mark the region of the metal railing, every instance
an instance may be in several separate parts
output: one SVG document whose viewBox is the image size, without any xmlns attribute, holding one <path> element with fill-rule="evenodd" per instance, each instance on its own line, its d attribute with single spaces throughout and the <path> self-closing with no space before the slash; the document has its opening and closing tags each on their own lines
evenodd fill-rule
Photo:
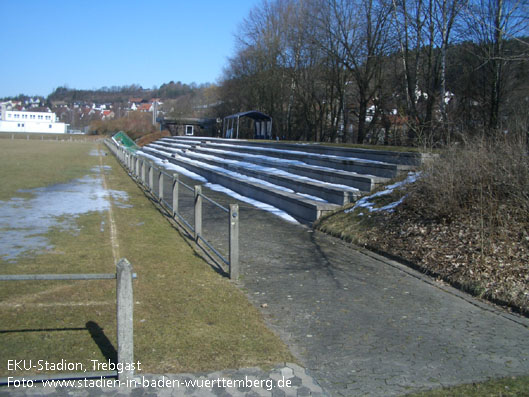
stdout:
<svg viewBox="0 0 529 397">
<path fill-rule="evenodd" d="M 105 140 L 106 145 L 127 170 L 131 176 L 154 196 L 160 204 L 170 211 L 174 219 L 182 222 L 189 230 L 197 245 L 201 242 L 229 268 L 229 279 L 238 279 L 239 275 L 239 209 L 238 204 L 230 204 L 229 208 L 225 207 L 203 194 L 201 185 L 190 186 L 180 180 L 178 173 L 170 174 L 162 167 L 158 167 L 146 158 L 135 154 L 118 145 L 113 141 Z M 229 243 L 229 252 L 227 258 L 204 237 L 203 228 L 203 200 L 211 204 L 216 208 L 226 214 L 229 227 L 228 237 Z M 193 216 L 193 224 L 184 218 L 179 209 L 180 187 L 192 192 L 194 201 Z M 172 189 L 170 195 L 171 199 L 167 202 L 165 189 L 166 181 L 171 181 Z"/>
<path fill-rule="evenodd" d="M 29 379 L 37 381 L 57 379 L 70 379 L 108 377 L 117 377 L 119 381 L 126 381 L 133 378 L 134 374 L 131 364 L 134 358 L 133 339 L 133 296 L 132 279 L 136 278 L 136 274 L 132 273 L 132 266 L 127 259 L 123 258 L 116 263 L 116 273 L 102 274 L 41 274 L 19 275 L 0 275 L 0 281 L 33 281 L 82 280 L 99 280 L 116 279 L 117 337 L 117 364 L 124 371 L 104 371 L 73 373 L 65 373 L 48 375 L 16 377 L 6 377 L 0 378 L 0 384 L 3 385 L 23 380 L 28 381 Z"/>
</svg>

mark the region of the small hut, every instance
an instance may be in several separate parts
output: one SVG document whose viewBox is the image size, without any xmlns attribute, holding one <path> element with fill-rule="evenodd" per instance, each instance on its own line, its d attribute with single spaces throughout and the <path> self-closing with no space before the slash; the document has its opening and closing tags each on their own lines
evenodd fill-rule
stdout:
<svg viewBox="0 0 529 397">
<path fill-rule="evenodd" d="M 253 119 L 254 133 L 253 139 L 272 139 L 272 118 L 264 113 L 253 110 L 251 111 L 241 112 L 225 117 L 223 125 L 223 137 L 228 138 L 233 138 L 238 139 L 240 136 L 240 119 L 243 118 Z"/>
<path fill-rule="evenodd" d="M 162 130 L 166 129 L 170 132 L 171 136 L 200 136 L 213 137 L 217 136 L 216 125 L 217 127 L 217 119 L 201 118 L 174 118 L 164 117 L 160 122 Z"/>
</svg>

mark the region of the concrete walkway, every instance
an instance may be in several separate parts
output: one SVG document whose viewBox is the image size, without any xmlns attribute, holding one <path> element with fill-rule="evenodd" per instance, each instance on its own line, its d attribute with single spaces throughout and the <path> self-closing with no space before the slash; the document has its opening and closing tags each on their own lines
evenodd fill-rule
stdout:
<svg viewBox="0 0 529 397">
<path fill-rule="evenodd" d="M 360 251 L 351 245 L 298 224 L 293 224 L 240 202 L 241 209 L 241 241 L 242 277 L 240 283 L 256 306 L 260 307 L 271 327 L 278 333 L 308 370 L 331 396 L 383 396 L 400 395 L 418 390 L 472 382 L 513 375 L 529 375 L 529 320 L 506 312 L 435 281 L 409 268 L 366 251 Z M 219 236 L 227 227 L 218 225 L 219 219 L 212 216 L 204 218 L 212 236 Z M 224 203 L 235 201 L 206 189 L 205 193 Z"/>
</svg>

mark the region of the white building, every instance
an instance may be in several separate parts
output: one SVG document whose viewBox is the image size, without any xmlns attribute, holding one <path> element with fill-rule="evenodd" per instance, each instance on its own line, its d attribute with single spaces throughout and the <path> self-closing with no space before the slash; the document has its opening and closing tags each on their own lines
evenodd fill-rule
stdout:
<svg viewBox="0 0 529 397">
<path fill-rule="evenodd" d="M 55 114 L 51 112 L 36 112 L 12 110 L 8 110 L 7 104 L 0 104 L 0 132 L 13 132 L 36 133 L 67 133 L 67 126 L 65 123 L 59 122 Z"/>
</svg>

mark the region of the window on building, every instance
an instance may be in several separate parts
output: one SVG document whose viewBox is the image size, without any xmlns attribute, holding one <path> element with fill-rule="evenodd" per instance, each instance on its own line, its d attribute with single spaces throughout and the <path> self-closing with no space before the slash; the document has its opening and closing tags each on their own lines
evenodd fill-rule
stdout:
<svg viewBox="0 0 529 397">
<path fill-rule="evenodd" d="M 193 125 L 186 125 L 185 128 L 185 135 L 193 135 L 194 133 L 194 129 Z"/>
</svg>

